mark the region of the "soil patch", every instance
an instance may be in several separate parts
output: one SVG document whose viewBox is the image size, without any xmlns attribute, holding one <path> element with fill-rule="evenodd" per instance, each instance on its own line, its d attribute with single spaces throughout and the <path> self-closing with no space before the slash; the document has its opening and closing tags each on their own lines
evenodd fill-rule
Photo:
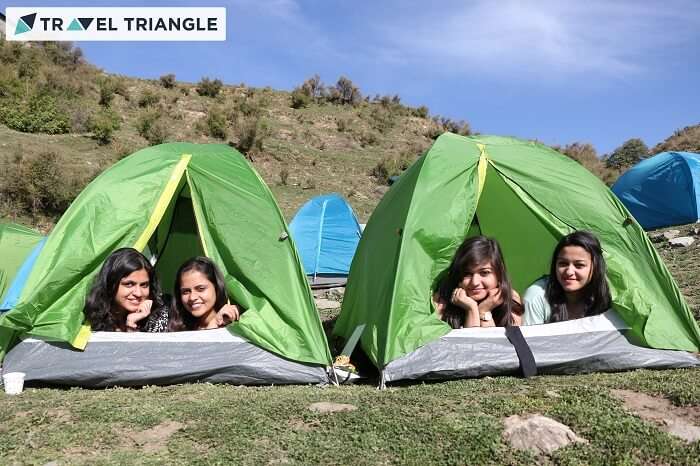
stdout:
<svg viewBox="0 0 700 466">
<path fill-rule="evenodd" d="M 166 448 L 167 442 L 172 435 L 179 430 L 185 427 L 185 425 L 176 421 L 167 421 L 146 430 L 138 432 L 127 432 L 126 434 L 136 445 L 140 447 L 146 452 L 153 452 L 162 450 Z"/>
<path fill-rule="evenodd" d="M 655 423 L 663 430 L 675 436 L 690 442 L 700 439 L 700 407 L 678 407 L 672 404 L 668 399 L 649 395 L 628 390 L 611 390 L 612 395 L 621 400 L 626 408 L 641 418 Z"/>
</svg>

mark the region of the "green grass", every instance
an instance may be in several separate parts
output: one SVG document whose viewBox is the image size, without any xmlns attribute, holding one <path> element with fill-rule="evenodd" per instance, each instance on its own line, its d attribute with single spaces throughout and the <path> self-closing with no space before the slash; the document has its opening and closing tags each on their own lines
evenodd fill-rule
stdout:
<svg viewBox="0 0 700 466">
<path fill-rule="evenodd" d="M 91 390 L 27 389 L 21 396 L 5 397 L 0 405 L 0 463 L 44 464 L 57 459 L 60 464 L 154 464 L 159 463 L 190 464 L 228 463 L 245 464 L 286 463 L 297 464 L 602 464 L 698 464 L 700 441 L 689 445 L 662 432 L 658 427 L 629 413 L 608 391 L 612 388 L 625 388 L 668 397 L 682 405 L 700 404 L 699 370 L 679 370 L 659 372 L 641 370 L 629 373 L 558 377 L 539 377 L 527 380 L 505 377 L 411 385 L 379 391 L 372 386 L 330 387 L 242 387 L 202 384 L 126 389 Z M 542 413 L 568 425 L 589 444 L 565 447 L 545 459 L 511 449 L 501 439 L 503 418 L 512 414 Z M 353 404 L 356 411 L 324 414 L 311 412 L 308 405 L 320 401 Z M 158 429 L 176 421 L 181 429 L 159 436 Z"/>
</svg>

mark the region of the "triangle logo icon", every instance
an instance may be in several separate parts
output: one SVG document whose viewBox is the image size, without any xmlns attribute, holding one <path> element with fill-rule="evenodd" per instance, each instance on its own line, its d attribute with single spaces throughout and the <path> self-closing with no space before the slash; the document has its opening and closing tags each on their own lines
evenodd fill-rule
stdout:
<svg viewBox="0 0 700 466">
<path fill-rule="evenodd" d="M 20 20 L 24 22 L 26 27 L 28 27 L 30 31 L 33 27 L 37 14 L 38 13 L 32 13 L 34 14 L 27 15 L 20 17 Z"/>
<path fill-rule="evenodd" d="M 69 31 L 82 31 L 83 29 L 82 25 L 78 21 L 77 19 L 73 19 L 68 28 L 66 29 Z"/>
<path fill-rule="evenodd" d="M 84 30 L 87 30 L 91 23 L 93 22 L 94 18 L 77 18 Z"/>
<path fill-rule="evenodd" d="M 21 34 L 26 32 L 31 31 L 31 28 L 27 26 L 25 22 L 21 19 L 19 19 L 17 23 L 15 31 L 15 35 Z"/>
</svg>

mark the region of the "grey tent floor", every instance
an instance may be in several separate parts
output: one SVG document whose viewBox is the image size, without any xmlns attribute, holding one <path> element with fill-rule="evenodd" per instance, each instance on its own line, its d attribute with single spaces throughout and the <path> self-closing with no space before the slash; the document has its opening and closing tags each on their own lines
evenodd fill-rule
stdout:
<svg viewBox="0 0 700 466">
<path fill-rule="evenodd" d="M 8 352 L 4 362 L 3 372 L 17 371 L 26 373 L 26 383 L 89 387 L 163 385 L 191 382 L 205 382 L 256 385 L 283 384 L 323 384 L 329 382 L 325 367 L 294 362 L 264 350 L 237 336 L 233 335 L 226 329 L 204 331 L 168 333 L 140 333 L 94 332 L 84 351 L 75 350 L 65 343 L 49 342 L 33 338 L 25 339 Z"/>
<path fill-rule="evenodd" d="M 541 325 L 520 327 L 522 332 L 533 354 L 539 374 L 569 374 L 595 372 L 610 372 L 644 368 L 662 369 L 700 366 L 700 359 L 689 352 L 652 349 L 633 345 L 626 336 L 628 328 L 613 310 L 601 315 L 572 321 Z M 485 328 L 453 330 L 448 334 L 388 364 L 382 372 L 383 383 L 404 380 L 435 380 L 485 376 L 518 374 L 520 365 L 515 349 L 505 336 L 505 328 Z"/>
</svg>

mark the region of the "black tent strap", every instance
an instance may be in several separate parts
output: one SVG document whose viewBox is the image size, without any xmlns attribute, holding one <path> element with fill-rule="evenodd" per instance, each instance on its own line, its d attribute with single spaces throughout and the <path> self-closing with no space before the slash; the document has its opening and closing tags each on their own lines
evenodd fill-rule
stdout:
<svg viewBox="0 0 700 466">
<path fill-rule="evenodd" d="M 519 326 L 509 326 L 505 328 L 505 334 L 510 343 L 514 346 L 517 355 L 519 359 L 521 374 L 526 378 L 537 375 L 537 368 L 534 356 L 521 331 Z"/>
</svg>

